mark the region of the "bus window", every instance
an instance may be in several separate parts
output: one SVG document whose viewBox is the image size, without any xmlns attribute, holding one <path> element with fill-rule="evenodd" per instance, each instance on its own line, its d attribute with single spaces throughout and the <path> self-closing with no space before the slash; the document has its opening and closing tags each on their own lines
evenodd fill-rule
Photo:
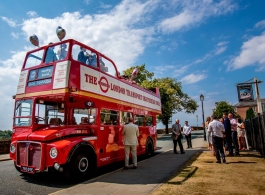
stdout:
<svg viewBox="0 0 265 195">
<path fill-rule="evenodd" d="M 118 124 L 117 120 L 118 122 L 118 112 L 113 110 L 102 109 L 100 113 L 101 124 L 106 125 L 116 125 Z"/>
<path fill-rule="evenodd" d="M 93 56 L 96 54 L 94 54 L 88 49 L 84 48 L 77 44 L 74 44 L 72 48 L 72 54 L 71 54 L 73 59 L 80 62 L 84 64 L 90 65 L 94 67 L 97 67 L 96 60 L 97 59 Z M 93 62 L 93 66 L 92 64 Z"/>
<path fill-rule="evenodd" d="M 100 57 L 100 70 L 109 74 L 116 77 L 116 71 L 113 64 L 108 60 L 101 56 Z"/>
<path fill-rule="evenodd" d="M 36 51 L 29 54 L 27 57 L 25 64 L 25 68 L 28 68 L 40 65 L 40 64 L 42 61 L 44 50 L 45 49 L 41 49 L 41 50 Z"/>
<path fill-rule="evenodd" d="M 73 115 L 76 121 L 76 123 L 80 125 L 95 124 L 96 118 L 96 108 L 76 109 L 78 108 L 74 109 L 74 111 Z"/>
<path fill-rule="evenodd" d="M 129 123 L 129 118 L 132 118 L 132 113 L 128 112 L 120 111 L 120 124 L 123 125 L 124 125 Z"/>
<path fill-rule="evenodd" d="M 53 125 L 60 125 L 65 123 L 64 120 L 65 111 L 64 108 L 63 103 L 58 102 L 54 102 L 41 100 L 37 100 L 36 103 L 35 110 L 34 123 L 38 124 Z"/>
<path fill-rule="evenodd" d="M 14 122 L 14 126 L 30 126 L 31 124 L 31 119 L 33 103 L 32 99 L 24 100 L 23 99 L 16 102 L 16 106 Z"/>
<path fill-rule="evenodd" d="M 134 120 L 136 125 L 140 126 L 144 126 L 144 116 L 142 115 L 135 115 L 135 120 Z"/>
<path fill-rule="evenodd" d="M 146 121 L 145 126 L 152 126 L 152 116 L 145 116 L 145 123 Z"/>
</svg>

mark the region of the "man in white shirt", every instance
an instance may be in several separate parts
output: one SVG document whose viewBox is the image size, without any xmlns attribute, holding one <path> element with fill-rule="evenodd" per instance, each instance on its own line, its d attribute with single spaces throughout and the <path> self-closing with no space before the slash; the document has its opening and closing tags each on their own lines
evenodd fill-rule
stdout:
<svg viewBox="0 0 265 195">
<path fill-rule="evenodd" d="M 129 124 L 125 125 L 122 133 L 124 136 L 124 140 L 125 158 L 125 165 L 124 169 L 128 169 L 129 161 L 129 157 L 130 151 L 132 154 L 133 168 L 136 169 L 137 167 L 137 148 L 138 142 L 139 130 L 137 125 L 133 124 L 133 118 L 129 118 Z"/>
<path fill-rule="evenodd" d="M 213 144 L 216 155 L 216 159 L 217 159 L 216 163 L 221 163 L 220 155 L 221 153 L 221 156 L 224 164 L 225 163 L 226 163 L 224 151 L 223 146 L 223 135 L 225 132 L 224 126 L 223 123 L 220 122 L 215 115 L 212 115 L 212 117 L 213 121 L 209 124 L 208 128 L 208 132 L 212 132 L 212 136 Z"/>
<path fill-rule="evenodd" d="M 191 135 L 191 130 L 192 132 L 191 126 L 188 125 L 188 121 L 185 121 L 185 125 L 183 127 L 183 132 L 185 135 L 187 142 L 187 149 L 190 148 L 192 148 Z"/>
</svg>

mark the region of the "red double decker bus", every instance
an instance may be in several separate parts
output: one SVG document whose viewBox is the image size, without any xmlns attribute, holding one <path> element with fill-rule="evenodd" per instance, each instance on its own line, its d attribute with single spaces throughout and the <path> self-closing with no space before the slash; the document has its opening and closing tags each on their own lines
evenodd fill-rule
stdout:
<svg viewBox="0 0 265 195">
<path fill-rule="evenodd" d="M 144 154 L 151 155 L 156 148 L 156 117 L 161 111 L 161 104 L 159 91 L 157 88 L 150 90 L 145 89 L 132 82 L 121 77 L 113 61 L 109 58 L 92 48 L 72 39 L 67 40 L 41 47 L 27 53 L 22 68 L 15 97 L 12 141 L 10 147 L 10 156 L 14 161 L 15 168 L 21 172 L 33 174 L 54 169 L 64 173 L 68 178 L 81 178 L 93 171 L 98 167 L 117 161 L 124 160 L 124 151 L 122 130 L 124 124 L 128 123 L 129 117 L 133 117 L 140 130 L 139 143 L 137 150 L 138 155 Z"/>
</svg>

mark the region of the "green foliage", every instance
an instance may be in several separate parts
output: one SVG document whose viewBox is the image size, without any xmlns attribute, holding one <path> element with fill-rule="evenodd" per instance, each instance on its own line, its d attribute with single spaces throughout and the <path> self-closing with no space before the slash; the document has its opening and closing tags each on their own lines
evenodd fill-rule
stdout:
<svg viewBox="0 0 265 195">
<path fill-rule="evenodd" d="M 255 115 L 254 111 L 252 107 L 251 107 L 247 110 L 246 111 L 246 119 L 249 119 L 255 116 Z"/>
<path fill-rule="evenodd" d="M 0 130 L 0 139 L 7 139 L 11 138 L 12 134 L 11 130 L 7 130 L 3 131 Z"/>
<path fill-rule="evenodd" d="M 124 71 L 123 70 L 123 75 L 129 78 L 131 78 L 131 75 L 134 69 L 137 68 L 138 68 L 138 73 L 134 79 L 135 82 L 139 84 L 141 84 L 143 81 L 148 80 L 150 81 L 154 75 L 154 73 L 152 72 L 147 71 L 145 68 L 145 64 L 140 65 L 142 66 L 134 66 L 129 68 Z"/>
<path fill-rule="evenodd" d="M 172 78 L 164 78 L 152 79 L 155 73 L 151 72 L 150 72 L 145 69 L 145 64 L 144 64 L 140 66 L 136 66 L 138 69 L 138 73 L 134 80 L 140 85 L 145 88 L 150 89 L 158 87 L 160 91 L 161 100 L 162 108 L 162 114 L 161 114 L 157 117 L 159 121 L 161 121 L 166 127 L 166 131 L 168 134 L 168 124 L 173 114 L 184 110 L 188 113 L 194 113 L 198 107 L 197 102 L 190 98 L 187 94 L 183 93 L 180 82 L 177 82 L 177 80 Z M 123 74 L 129 78 L 131 77 L 131 74 L 135 67 L 131 67 L 123 72 Z"/>
<path fill-rule="evenodd" d="M 224 101 L 219 101 L 221 102 L 216 102 L 215 105 L 216 107 L 214 113 L 217 117 L 217 118 L 221 118 L 223 117 L 223 113 L 232 113 L 234 116 L 234 118 L 240 118 L 240 116 L 235 112 L 234 107 L 234 106 L 229 104 L 228 102 Z"/>
</svg>

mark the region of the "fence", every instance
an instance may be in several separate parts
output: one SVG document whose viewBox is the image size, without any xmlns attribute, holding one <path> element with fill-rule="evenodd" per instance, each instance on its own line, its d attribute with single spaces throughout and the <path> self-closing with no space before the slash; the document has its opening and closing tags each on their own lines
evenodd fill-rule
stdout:
<svg viewBox="0 0 265 195">
<path fill-rule="evenodd" d="M 265 116 L 263 113 L 262 115 L 258 115 L 257 117 L 252 118 L 245 121 L 245 125 L 246 133 L 248 138 L 248 142 L 252 149 L 257 150 L 264 158 L 265 156 Z"/>
<path fill-rule="evenodd" d="M 10 139 L 1 140 L 0 138 L 0 154 L 5 154 L 9 153 L 10 143 L 11 142 Z"/>
</svg>

